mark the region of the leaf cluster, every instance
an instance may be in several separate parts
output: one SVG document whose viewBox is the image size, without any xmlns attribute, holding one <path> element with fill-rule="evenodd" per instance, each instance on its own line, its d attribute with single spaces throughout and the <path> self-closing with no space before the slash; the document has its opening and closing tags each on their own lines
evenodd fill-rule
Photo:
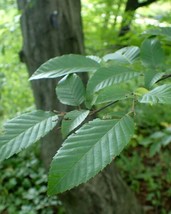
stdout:
<svg viewBox="0 0 171 214">
<path fill-rule="evenodd" d="M 18 156 L 14 156 L 1 164 L 0 167 L 1 172 L 0 181 L 0 213 L 15 213 L 26 214 L 28 213 L 33 214 L 40 213 L 44 214 L 49 213 L 49 214 L 54 212 L 54 210 L 60 207 L 60 202 L 56 195 L 50 198 L 46 197 L 47 187 L 47 175 L 45 170 L 41 164 L 35 152 L 33 154 L 33 148 L 30 148 L 29 150 L 21 152 Z"/>
<path fill-rule="evenodd" d="M 171 83 L 161 84 L 162 80 L 165 80 L 171 76 L 167 72 L 167 67 L 165 64 L 165 55 L 160 40 L 156 37 L 149 37 L 145 39 L 140 47 L 131 46 L 123 48 L 113 53 L 105 55 L 101 58 L 94 56 L 82 56 L 73 54 L 61 56 L 51 59 L 40 66 L 29 80 L 35 80 L 45 78 L 61 78 L 56 87 L 56 94 L 61 103 L 75 107 L 75 109 L 69 112 L 50 112 L 36 111 L 22 115 L 7 122 L 4 133 L 0 138 L 0 154 L 1 160 L 9 157 L 34 143 L 46 134 L 56 126 L 61 126 L 62 134 L 65 140 L 62 146 L 57 152 L 52 161 L 48 181 L 48 192 L 50 195 L 63 192 L 89 180 L 102 170 L 106 165 L 111 163 L 114 158 L 119 155 L 129 142 L 134 133 L 134 120 L 136 103 L 145 104 L 171 104 Z M 107 119 L 101 118 L 96 118 L 101 111 L 124 100 L 131 101 L 131 105 L 125 108 L 126 113 L 121 117 L 112 117 Z M 86 73 L 90 74 L 86 86 L 81 78 Z M 134 87 L 127 90 L 126 84 L 131 81 L 134 82 Z M 138 70 L 135 66 L 137 63 L 141 65 Z"/>
</svg>

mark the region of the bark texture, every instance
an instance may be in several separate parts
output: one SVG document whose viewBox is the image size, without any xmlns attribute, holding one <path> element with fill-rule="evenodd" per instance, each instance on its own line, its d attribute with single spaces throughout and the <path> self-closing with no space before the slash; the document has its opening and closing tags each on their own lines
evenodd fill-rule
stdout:
<svg viewBox="0 0 171 214">
<path fill-rule="evenodd" d="M 26 63 L 30 77 L 39 66 L 50 58 L 65 54 L 72 53 L 80 53 L 82 54 L 84 50 L 81 17 L 80 13 L 81 7 L 80 0 L 74 0 L 74 2 L 69 0 L 18 0 L 18 7 L 22 13 L 21 21 L 21 25 L 23 37 L 23 48 L 20 53 L 21 60 Z M 37 80 L 31 82 L 36 106 L 39 109 L 48 110 L 52 110 L 65 111 L 66 106 L 60 104 L 56 97 L 55 90 L 57 80 Z M 62 141 L 60 133 L 57 131 L 53 131 L 43 139 L 42 154 L 42 158 L 47 168 L 52 158 L 56 152 L 57 147 L 59 147 Z"/>
<path fill-rule="evenodd" d="M 22 11 L 21 24 L 23 39 L 23 48 L 20 54 L 21 60 L 26 63 L 28 70 L 30 76 L 39 66 L 50 58 L 60 55 L 70 53 L 84 53 L 82 28 L 80 12 L 81 9 L 80 0 L 34 0 L 30 1 L 26 0 L 18 0 L 18 8 Z M 142 213 L 142 209 L 138 204 L 134 196 L 121 178 L 114 165 L 110 165 L 106 169 L 87 184 L 81 185 L 73 190 L 60 195 L 61 200 L 66 208 L 66 213 L 77 214 L 95 214 L 138 214 Z M 32 86 L 36 105 L 38 109 L 65 111 L 66 107 L 60 104 L 55 95 L 56 80 L 37 80 L 31 82 Z M 57 130 L 52 132 L 43 139 L 42 154 L 42 158 L 45 163 L 46 167 L 48 167 L 51 160 L 57 149 L 61 144 L 62 140 L 60 134 Z"/>
<path fill-rule="evenodd" d="M 67 214 L 107 214 L 142 214 L 144 213 L 128 186 L 124 182 L 114 164 L 114 163 L 108 165 L 105 169 L 89 182 L 80 186 L 80 187 L 67 192 L 62 194 L 60 197 L 64 204 L 66 209 Z"/>
</svg>

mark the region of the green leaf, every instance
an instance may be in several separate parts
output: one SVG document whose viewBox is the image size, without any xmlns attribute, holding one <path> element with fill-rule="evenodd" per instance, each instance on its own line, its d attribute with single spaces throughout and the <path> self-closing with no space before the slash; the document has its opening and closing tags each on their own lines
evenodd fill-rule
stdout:
<svg viewBox="0 0 171 214">
<path fill-rule="evenodd" d="M 158 36 L 156 35 L 164 36 L 168 39 L 171 39 L 171 27 L 158 27 L 155 29 L 151 29 L 144 32 L 144 34 L 154 35 Z"/>
<path fill-rule="evenodd" d="M 125 99 L 129 96 L 130 92 L 127 90 L 117 86 L 112 86 L 108 87 L 100 91 L 100 92 L 95 103 L 96 104 L 100 104 L 108 102 L 120 100 Z"/>
<path fill-rule="evenodd" d="M 0 161 L 1 161 L 8 158 L 14 154 L 19 152 L 23 149 L 28 147 L 39 140 L 40 138 L 44 136 L 51 130 L 56 126 L 58 120 L 58 116 L 51 112 L 46 112 L 39 110 L 38 111 L 34 111 L 30 113 L 25 114 L 15 118 L 7 122 L 4 127 L 5 129 L 5 133 L 1 136 L 0 137 Z"/>
<path fill-rule="evenodd" d="M 152 87 L 164 74 L 163 72 L 157 72 L 157 74 L 155 70 L 149 70 L 151 71 L 147 71 L 144 73 L 145 77 L 145 86 L 148 88 Z"/>
<path fill-rule="evenodd" d="M 91 94 L 87 93 L 86 96 L 85 102 L 84 102 L 87 109 L 92 109 L 92 107 L 96 102 L 98 95 L 98 93 Z"/>
<path fill-rule="evenodd" d="M 153 68 L 155 68 L 163 66 L 164 62 L 164 53 L 163 51 L 159 40 L 155 38 L 151 38 L 144 40 L 144 41 L 141 46 L 141 56 L 142 62 L 144 65 L 145 66 Z"/>
<path fill-rule="evenodd" d="M 150 152 L 149 150 L 150 154 L 150 157 L 152 157 L 161 150 L 161 147 L 162 145 L 160 141 L 158 142 L 153 142 L 153 143 L 150 147 Z"/>
<path fill-rule="evenodd" d="M 89 111 L 87 110 L 83 110 L 77 111 L 79 110 L 76 110 L 72 111 L 66 114 L 63 120 L 62 121 L 62 129 L 61 129 L 63 137 L 65 138 L 68 134 L 76 128 L 85 120 L 89 113 Z"/>
<path fill-rule="evenodd" d="M 158 103 L 171 104 L 171 84 L 164 84 L 166 85 L 159 86 L 150 91 L 142 96 L 142 98 L 140 98 L 139 102 L 142 103 L 149 103 L 154 104 Z"/>
<path fill-rule="evenodd" d="M 134 63 L 134 61 L 138 58 L 140 51 L 139 47 L 135 46 L 131 46 L 129 47 L 125 47 L 119 50 L 114 53 L 108 54 L 103 57 L 103 60 L 106 62 L 110 60 L 114 60 L 118 61 L 122 63 L 130 64 Z"/>
<path fill-rule="evenodd" d="M 87 124 L 83 125 L 76 133 L 71 135 L 64 143 L 61 149 L 59 149 L 52 162 L 49 175 L 48 190 L 49 195 L 60 193 L 70 189 L 78 185 L 87 181 L 98 173 L 118 155 L 128 143 L 133 134 L 134 130 L 134 124 L 132 118 L 125 116 L 119 120 L 103 120 L 97 119 L 92 121 Z"/>
<path fill-rule="evenodd" d="M 100 58 L 101 57 L 90 55 L 86 56 L 86 57 L 91 59 L 99 63 L 103 60 Z"/>
<path fill-rule="evenodd" d="M 125 82 L 136 77 L 140 76 L 140 73 L 136 72 L 129 68 L 121 66 L 116 65 L 111 67 L 105 68 L 101 68 L 97 70 L 89 81 L 87 85 L 87 92 L 90 93 L 96 92 L 106 87 L 123 82 Z"/>
<path fill-rule="evenodd" d="M 68 105 L 75 106 L 79 106 L 85 99 L 85 89 L 82 81 L 78 75 L 74 74 L 66 76 L 64 78 L 60 80 L 56 88 L 56 92 L 57 96 L 61 103 Z"/>
<path fill-rule="evenodd" d="M 0 90 L 2 88 L 5 83 L 5 77 L 4 73 L 0 72 Z"/>
<path fill-rule="evenodd" d="M 163 138 L 161 141 L 161 144 L 164 146 L 166 146 L 170 144 L 171 142 L 171 135 L 167 135 L 164 137 Z"/>
<path fill-rule="evenodd" d="M 141 96 L 142 98 L 142 95 L 147 94 L 145 93 L 150 92 L 146 89 L 147 88 L 140 87 L 136 88 L 136 90 L 134 92 L 135 95 L 139 97 Z"/>
<path fill-rule="evenodd" d="M 91 59 L 84 56 L 71 54 L 69 55 L 65 55 L 51 59 L 46 62 L 40 66 L 32 76 L 30 79 L 31 80 L 46 78 L 55 78 L 63 76 L 68 74 L 80 72 L 93 72 L 97 70 L 100 66 L 97 62 Z"/>
</svg>

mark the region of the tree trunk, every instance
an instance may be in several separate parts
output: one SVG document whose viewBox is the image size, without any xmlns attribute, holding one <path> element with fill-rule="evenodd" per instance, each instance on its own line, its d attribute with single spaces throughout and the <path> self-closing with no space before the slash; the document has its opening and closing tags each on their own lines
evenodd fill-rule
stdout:
<svg viewBox="0 0 171 214">
<path fill-rule="evenodd" d="M 81 5 L 80 4 L 80 0 L 74 0 L 74 4 L 69 0 L 34 0 L 30 1 L 24 0 L 18 0 L 18 7 L 22 12 L 21 23 L 23 38 L 23 48 L 19 55 L 23 58 L 21 60 L 26 63 L 30 77 L 39 66 L 50 58 L 65 54 L 72 53 L 84 53 L 82 26 L 80 14 Z M 56 97 L 55 90 L 57 80 L 38 80 L 31 82 L 36 105 L 37 109 L 52 110 L 65 111 L 66 106 L 60 104 Z M 62 140 L 59 131 L 53 131 L 42 140 L 43 147 L 41 151 L 43 160 L 46 167 L 48 167 L 57 149 L 60 145 Z"/>
<path fill-rule="evenodd" d="M 22 61 L 26 63 L 28 69 L 29 75 L 32 75 L 35 70 L 44 62 L 53 57 L 69 53 L 84 53 L 83 38 L 80 10 L 81 10 L 80 0 L 34 0 L 30 1 L 26 0 L 18 0 L 18 8 L 22 11 L 21 24 L 23 39 L 23 48 L 20 54 Z M 143 213 L 135 198 L 121 178 L 113 164 L 112 164 L 88 183 L 65 193 L 59 196 L 66 208 L 66 213 L 77 214 L 81 213 L 89 214 L 93 213 L 100 214 L 104 213 L 109 214 L 136 214 Z M 61 105 L 57 99 L 55 94 L 56 80 L 38 80 L 31 82 L 37 108 L 47 110 L 66 111 L 66 106 Z M 60 146 L 62 141 L 60 133 L 53 131 L 43 139 L 42 150 L 42 158 L 48 168 L 49 164 L 58 147 Z"/>
<path fill-rule="evenodd" d="M 60 197 L 65 207 L 67 214 L 107 214 L 140 214 L 144 212 L 138 203 L 136 199 L 130 190 L 121 177 L 113 162 L 112 164 L 108 165 L 105 169 L 94 178 L 87 183 L 79 186 L 79 188 L 75 188 L 71 191 L 68 191 L 62 194 Z"/>
</svg>

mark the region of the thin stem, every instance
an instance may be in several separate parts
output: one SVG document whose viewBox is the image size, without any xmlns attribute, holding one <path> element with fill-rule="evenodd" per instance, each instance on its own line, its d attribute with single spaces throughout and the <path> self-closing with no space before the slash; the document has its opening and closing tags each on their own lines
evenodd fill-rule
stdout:
<svg viewBox="0 0 171 214">
<path fill-rule="evenodd" d="M 101 108 L 96 110 L 90 113 L 92 114 L 89 115 L 92 115 L 96 114 L 105 109 L 118 102 L 119 100 L 115 101 L 114 101 L 110 103 L 105 106 L 101 107 Z"/>
<path fill-rule="evenodd" d="M 163 75 L 157 82 L 157 83 L 163 80 L 167 79 L 171 77 L 171 74 L 165 74 L 167 75 Z"/>
</svg>

